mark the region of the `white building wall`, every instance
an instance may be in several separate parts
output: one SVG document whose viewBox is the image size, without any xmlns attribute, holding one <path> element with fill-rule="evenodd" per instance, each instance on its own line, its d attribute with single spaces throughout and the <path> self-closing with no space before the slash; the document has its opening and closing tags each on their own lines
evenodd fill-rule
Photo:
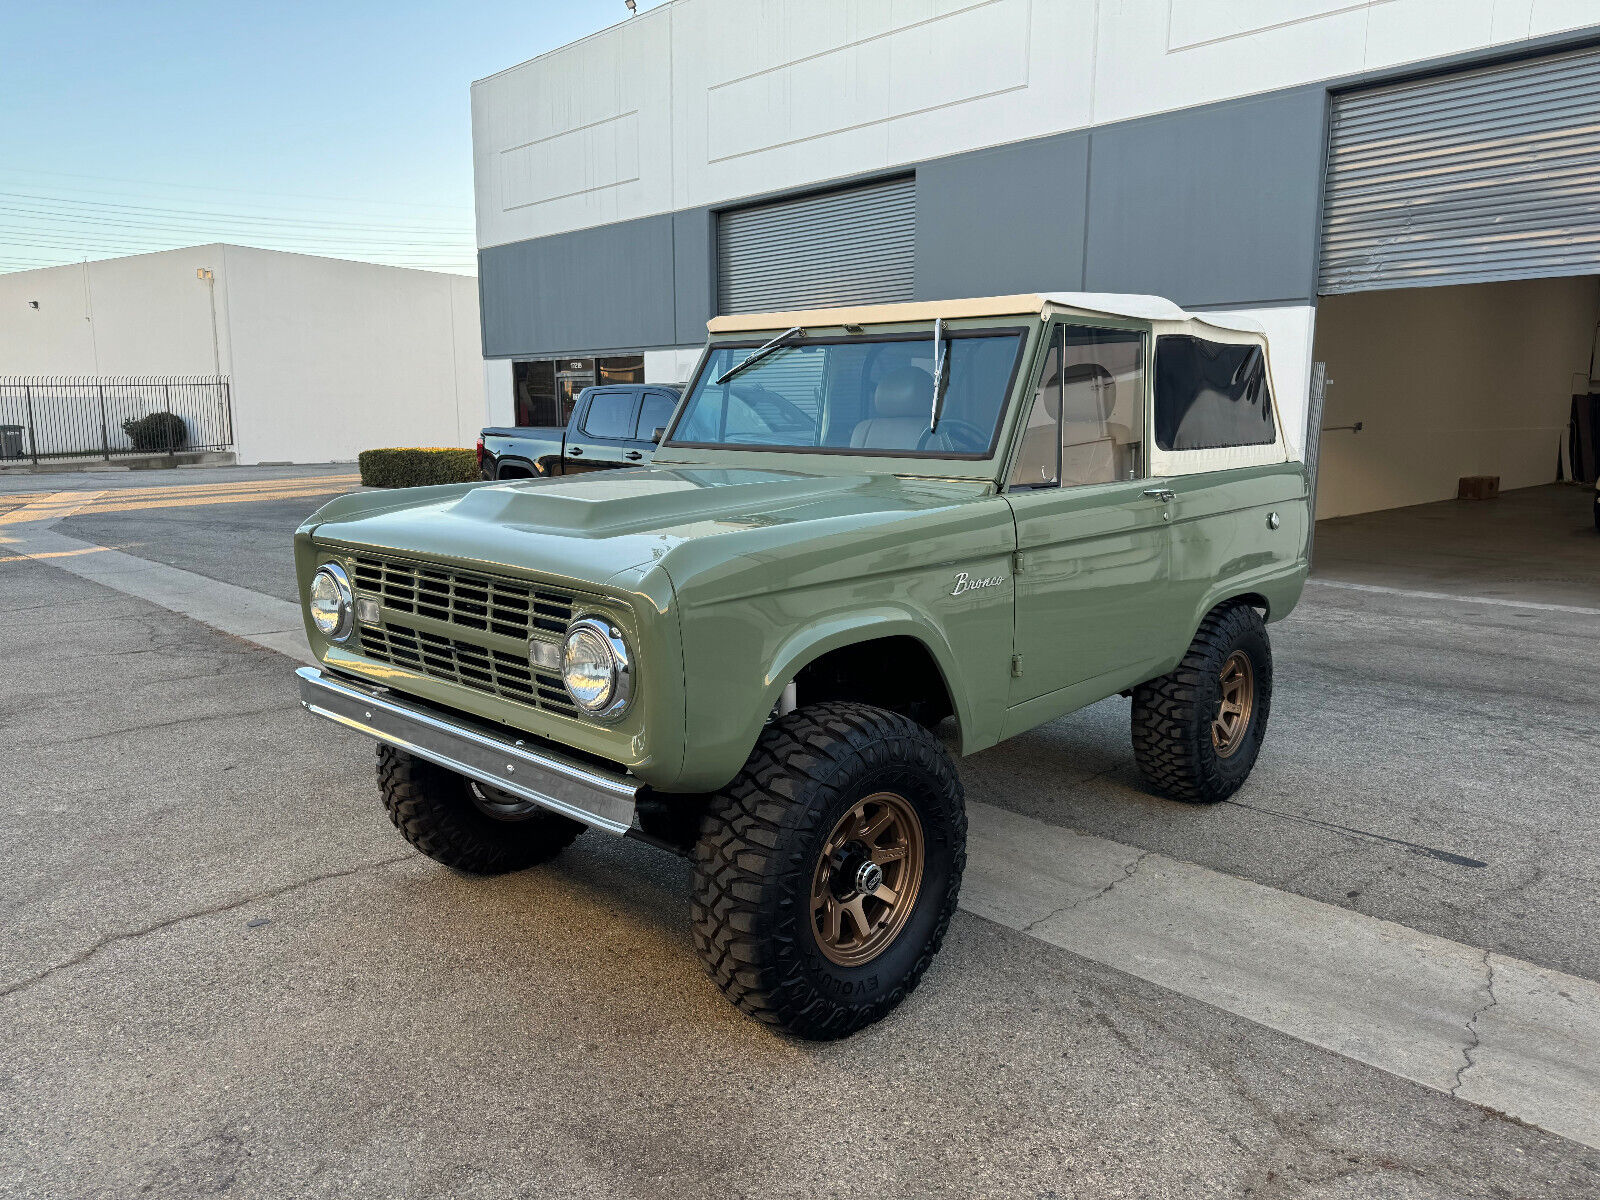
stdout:
<svg viewBox="0 0 1600 1200">
<path fill-rule="evenodd" d="M 0 375 L 227 375 L 231 381 L 236 449 L 240 463 L 350 461 L 363 449 L 391 445 L 472 446 L 487 409 L 475 278 L 234 246 L 212 245 L 73 266 L 0 274 Z M 199 268 L 211 269 L 212 282 L 196 278 Z M 211 287 L 215 286 L 216 320 L 212 320 Z"/>
<path fill-rule="evenodd" d="M 488 427 L 511 427 L 515 425 L 515 403 L 513 387 L 513 364 L 511 360 L 493 359 L 483 361 L 483 380 L 486 414 L 484 425 Z"/>
<path fill-rule="evenodd" d="M 479 320 L 475 280 L 468 277 L 228 246 L 227 251 L 229 318 L 235 341 L 233 376 L 236 438 L 240 462 L 345 461 L 367 448 L 401 445 L 472 445 L 484 409 L 479 354 L 464 362 L 464 348 L 474 344 Z"/>
<path fill-rule="evenodd" d="M 646 383 L 687 383 L 690 378 L 702 352 L 702 346 L 644 352 L 644 377 Z"/>
<path fill-rule="evenodd" d="M 68 266 L 0 274 L 0 375 L 106 375 L 201 374 L 228 373 L 229 353 L 221 246 L 211 245 Z M 210 289 L 217 287 L 217 319 L 213 338 Z M 200 267 L 213 270 L 213 282 L 196 278 Z"/>
<path fill-rule="evenodd" d="M 1600 22 L 1596 0 L 807 0 L 673 0 L 646 13 L 473 85 L 473 114 L 479 246 L 489 246 L 816 183 L 934 157 L 1497 45 Z"/>
</svg>

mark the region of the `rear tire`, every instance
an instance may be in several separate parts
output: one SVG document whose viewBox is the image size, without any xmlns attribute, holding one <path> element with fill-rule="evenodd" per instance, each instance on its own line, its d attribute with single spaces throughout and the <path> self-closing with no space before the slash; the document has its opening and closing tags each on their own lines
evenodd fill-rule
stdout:
<svg viewBox="0 0 1600 1200">
<path fill-rule="evenodd" d="M 1173 800 L 1199 804 L 1216 803 L 1234 794 L 1247 778 L 1258 755 L 1267 724 L 1272 691 L 1272 659 L 1269 639 L 1260 613 L 1245 604 L 1234 604 L 1217 608 L 1206 616 L 1180 665 L 1171 673 L 1134 688 L 1131 721 L 1133 746 L 1138 767 L 1149 785 Z"/>
<path fill-rule="evenodd" d="M 727 998 L 752 1018 L 806 1039 L 842 1038 L 882 1018 L 916 987 L 939 947 L 955 909 L 965 860 L 966 821 L 961 783 L 940 741 L 903 715 L 857 703 L 829 702 L 795 711 L 768 724 L 741 775 L 713 797 L 704 817 L 693 857 L 692 935 L 704 966 Z"/>
<path fill-rule="evenodd" d="M 377 775 L 383 802 L 395 826 L 416 849 L 450 868 L 470 874 L 491 875 L 519 870 L 552 859 L 587 828 L 583 824 L 476 783 L 459 774 L 382 743 L 377 753 Z"/>
</svg>

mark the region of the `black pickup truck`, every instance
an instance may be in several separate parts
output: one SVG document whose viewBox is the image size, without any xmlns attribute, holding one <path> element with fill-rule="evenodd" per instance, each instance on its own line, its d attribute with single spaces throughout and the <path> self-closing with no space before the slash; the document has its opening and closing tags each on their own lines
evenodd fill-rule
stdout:
<svg viewBox="0 0 1600 1200">
<path fill-rule="evenodd" d="M 626 384 L 589 387 L 580 392 L 567 427 L 531 427 L 485 428 L 478 442 L 479 472 L 484 480 L 567 474 L 632 466 L 651 459 L 660 431 L 667 425 L 682 393 L 681 384 Z"/>
</svg>

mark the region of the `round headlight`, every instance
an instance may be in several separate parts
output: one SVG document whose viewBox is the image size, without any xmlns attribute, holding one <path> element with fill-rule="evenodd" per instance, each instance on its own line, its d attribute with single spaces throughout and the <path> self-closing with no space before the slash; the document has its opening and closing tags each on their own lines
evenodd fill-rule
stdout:
<svg viewBox="0 0 1600 1200">
<path fill-rule="evenodd" d="M 309 593 L 309 609 L 314 624 L 324 636 L 335 642 L 342 642 L 348 638 L 353 628 L 353 594 L 347 575 L 337 563 L 327 563 L 317 569 L 311 582 Z"/>
<path fill-rule="evenodd" d="M 562 658 L 562 674 L 566 689 L 576 705 L 587 714 L 606 720 L 618 718 L 627 707 L 631 694 L 631 677 L 627 647 L 619 630 L 604 619 L 584 618 L 569 627 Z"/>
</svg>

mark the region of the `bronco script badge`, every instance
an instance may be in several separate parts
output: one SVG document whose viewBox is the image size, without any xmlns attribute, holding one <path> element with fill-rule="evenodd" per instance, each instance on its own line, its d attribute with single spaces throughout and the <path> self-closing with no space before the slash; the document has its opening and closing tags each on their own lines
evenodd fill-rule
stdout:
<svg viewBox="0 0 1600 1200">
<path fill-rule="evenodd" d="M 958 596 L 967 592 L 1000 585 L 1003 581 L 1003 577 L 996 576 L 973 579 L 965 572 L 960 572 L 949 595 Z"/>
</svg>

